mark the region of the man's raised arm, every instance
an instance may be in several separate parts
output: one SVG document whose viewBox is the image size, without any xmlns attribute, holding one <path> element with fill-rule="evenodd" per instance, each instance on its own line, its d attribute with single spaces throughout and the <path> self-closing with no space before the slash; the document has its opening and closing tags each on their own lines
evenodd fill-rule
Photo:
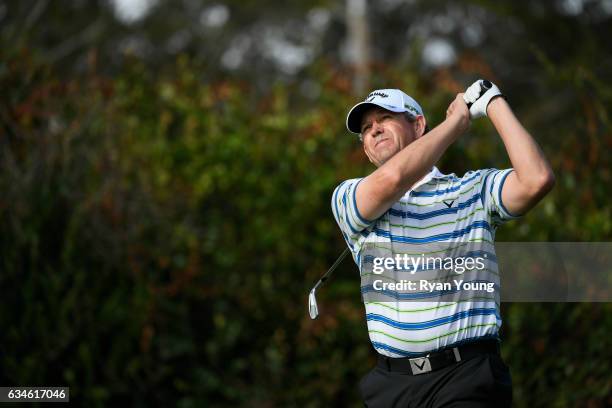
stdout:
<svg viewBox="0 0 612 408">
<path fill-rule="evenodd" d="M 361 216 L 368 220 L 376 219 L 386 212 L 389 208 L 403 196 L 408 189 L 428 173 L 444 152 L 469 126 L 469 111 L 461 93 L 454 100 L 449 106 L 446 119 L 423 137 L 419 137 L 399 151 L 376 170 L 360 182 L 356 190 L 356 205 Z M 364 144 L 371 142 L 364 138 Z"/>
<path fill-rule="evenodd" d="M 495 98 L 490 103 L 487 109 L 488 115 L 502 139 L 512 164 L 515 171 L 510 174 L 504 184 L 502 191 L 502 200 L 508 211 L 514 215 L 524 214 L 542 199 L 553 187 L 555 183 L 555 177 L 550 165 L 536 142 L 514 115 L 510 107 L 503 98 Z"/>
</svg>

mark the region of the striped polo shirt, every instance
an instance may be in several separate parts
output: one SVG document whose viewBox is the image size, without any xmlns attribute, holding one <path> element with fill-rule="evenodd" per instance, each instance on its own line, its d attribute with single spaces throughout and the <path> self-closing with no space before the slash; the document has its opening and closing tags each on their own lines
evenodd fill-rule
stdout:
<svg viewBox="0 0 612 408">
<path fill-rule="evenodd" d="M 362 250 L 365 244 L 404 242 L 426 243 L 439 242 L 457 243 L 481 242 L 490 244 L 494 255 L 493 243 L 497 226 L 515 217 L 503 206 L 501 193 L 504 182 L 513 169 L 486 169 L 471 171 L 459 178 L 454 174 L 444 175 L 434 166 L 429 173 L 409 190 L 385 213 L 376 220 L 370 221 L 361 216 L 356 206 L 355 191 L 362 178 L 346 180 L 334 190 L 331 206 L 336 221 L 358 267 L 362 264 Z M 369 335 L 374 348 L 381 354 L 391 357 L 411 356 L 484 337 L 497 338 L 501 322 L 499 307 L 499 280 L 495 292 L 488 296 L 475 297 L 454 302 L 431 301 L 389 302 L 364 302 Z"/>
</svg>

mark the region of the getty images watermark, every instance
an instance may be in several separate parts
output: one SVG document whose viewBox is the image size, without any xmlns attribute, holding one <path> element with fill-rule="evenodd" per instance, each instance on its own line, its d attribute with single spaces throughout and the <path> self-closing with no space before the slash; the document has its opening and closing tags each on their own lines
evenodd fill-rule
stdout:
<svg viewBox="0 0 612 408">
<path fill-rule="evenodd" d="M 475 270 L 483 272 L 486 268 L 487 253 L 475 257 L 427 256 L 423 253 L 418 256 L 413 256 L 405 254 L 396 254 L 392 257 L 373 257 L 372 265 L 372 274 L 381 275 L 386 272 L 406 272 L 413 275 L 418 271 L 441 271 L 452 272 L 458 275 Z M 382 279 L 375 279 L 372 284 L 373 289 L 379 291 L 418 291 L 431 293 L 436 292 L 457 290 L 476 291 L 495 292 L 495 282 L 471 281 L 456 278 L 446 282 L 433 282 L 427 279 L 418 279 L 417 281 L 405 279 L 398 281 L 387 282 Z"/>
<path fill-rule="evenodd" d="M 466 301 L 489 299 L 501 302 L 612 302 L 612 242 L 539 242 L 516 243 L 502 242 L 494 243 L 482 242 L 454 243 L 442 242 L 422 244 L 392 243 L 368 243 L 361 249 L 359 259 L 362 297 L 365 302 L 409 302 Z"/>
</svg>

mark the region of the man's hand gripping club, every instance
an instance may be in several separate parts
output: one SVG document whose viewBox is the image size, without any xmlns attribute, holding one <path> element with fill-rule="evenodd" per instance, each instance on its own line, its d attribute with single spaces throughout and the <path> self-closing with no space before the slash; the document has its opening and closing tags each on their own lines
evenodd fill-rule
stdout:
<svg viewBox="0 0 612 408">
<path fill-rule="evenodd" d="M 487 107 L 492 99 L 498 96 L 503 96 L 498 87 L 494 84 L 487 80 L 479 79 L 470 86 L 463 95 L 464 100 L 469 107 L 470 115 L 470 119 L 474 120 L 475 119 L 487 116 Z"/>
</svg>

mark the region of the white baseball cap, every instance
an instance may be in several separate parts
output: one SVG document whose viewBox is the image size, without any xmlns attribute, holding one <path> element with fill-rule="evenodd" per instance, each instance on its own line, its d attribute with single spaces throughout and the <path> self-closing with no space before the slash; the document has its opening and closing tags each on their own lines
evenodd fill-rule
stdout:
<svg viewBox="0 0 612 408">
<path fill-rule="evenodd" d="M 408 112 L 414 116 L 424 116 L 421 106 L 411 97 L 398 89 L 382 89 L 371 92 L 364 101 L 357 104 L 350 110 L 347 116 L 346 123 L 347 128 L 351 133 L 361 134 L 361 122 L 363 115 L 367 109 L 373 106 L 377 106 L 393 112 Z"/>
</svg>

